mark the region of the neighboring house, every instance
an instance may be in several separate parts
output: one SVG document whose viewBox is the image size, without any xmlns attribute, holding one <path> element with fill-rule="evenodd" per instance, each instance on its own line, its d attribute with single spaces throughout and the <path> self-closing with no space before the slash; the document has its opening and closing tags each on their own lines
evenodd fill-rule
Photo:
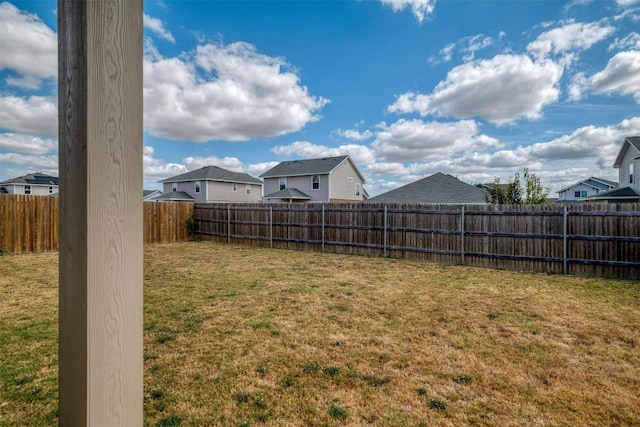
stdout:
<svg viewBox="0 0 640 427">
<path fill-rule="evenodd" d="M 57 194 L 59 190 L 59 178 L 39 172 L 35 172 L 30 174 L 0 182 L 0 193 L 11 194 L 38 195 L 48 195 Z"/>
<path fill-rule="evenodd" d="M 640 203 L 640 181 L 639 177 L 640 169 L 640 136 L 632 136 L 624 139 L 623 143 L 614 163 L 613 167 L 619 169 L 619 184 L 617 188 L 588 198 L 587 202 L 614 203 Z"/>
<path fill-rule="evenodd" d="M 163 185 L 163 195 L 154 200 L 174 200 L 178 198 L 183 201 L 186 195 L 192 200 L 199 203 L 206 202 L 260 202 L 262 195 L 262 181 L 245 173 L 234 172 L 215 166 L 208 166 L 160 181 Z M 174 193 L 185 193 L 180 195 Z"/>
<path fill-rule="evenodd" d="M 366 202 L 377 203 L 402 203 L 425 204 L 486 204 L 483 190 L 476 186 L 465 183 L 453 176 L 441 173 L 435 174 L 371 198 Z"/>
<path fill-rule="evenodd" d="M 151 201 L 160 196 L 163 194 L 162 191 L 158 190 L 143 190 L 143 201 Z"/>
<path fill-rule="evenodd" d="M 618 183 L 616 182 L 600 178 L 591 177 L 587 179 L 579 182 L 558 191 L 558 203 L 577 203 L 575 202 L 583 203 L 587 197 L 594 196 L 604 192 L 612 190 L 618 187 Z"/>
<path fill-rule="evenodd" d="M 364 189 L 365 180 L 349 156 L 340 156 L 315 159 L 287 161 L 280 163 L 260 176 L 264 181 L 264 193 L 263 202 L 318 202 L 333 203 L 358 202 L 366 199 L 366 193 Z"/>
</svg>

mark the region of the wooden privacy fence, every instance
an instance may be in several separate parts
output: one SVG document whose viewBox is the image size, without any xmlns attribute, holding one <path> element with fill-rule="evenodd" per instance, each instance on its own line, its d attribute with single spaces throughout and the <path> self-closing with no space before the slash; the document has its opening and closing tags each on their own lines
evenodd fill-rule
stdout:
<svg viewBox="0 0 640 427">
<path fill-rule="evenodd" d="M 640 204 L 603 204 L 512 206 L 484 205 L 288 204 L 195 204 L 194 216 L 198 225 L 197 234 L 204 239 L 233 243 L 262 245 L 271 247 L 429 260 L 439 262 L 527 271 L 640 279 Z"/>
<path fill-rule="evenodd" d="M 21 253 L 51 251 L 58 249 L 58 197 L 50 196 L 15 195 L 0 194 L 0 250 L 12 253 Z M 193 215 L 193 202 L 143 202 L 143 218 L 144 222 L 143 233 L 144 243 L 166 243 L 190 240 L 186 227 L 186 220 Z"/>
</svg>

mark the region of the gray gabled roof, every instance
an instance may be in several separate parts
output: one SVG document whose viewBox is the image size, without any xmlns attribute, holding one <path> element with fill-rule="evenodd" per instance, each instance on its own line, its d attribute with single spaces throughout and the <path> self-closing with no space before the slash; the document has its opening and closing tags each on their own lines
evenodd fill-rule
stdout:
<svg viewBox="0 0 640 427">
<path fill-rule="evenodd" d="M 631 137 L 626 137 L 613 165 L 614 168 L 619 168 L 625 155 L 627 150 L 631 147 L 633 147 L 637 154 L 636 158 L 640 156 L 640 136 L 633 136 Z"/>
<path fill-rule="evenodd" d="M 57 186 L 59 185 L 59 178 L 38 172 L 34 172 L 26 175 L 11 179 L 0 182 L 0 185 L 18 184 L 29 185 Z"/>
<path fill-rule="evenodd" d="M 256 184 L 262 184 L 262 181 L 245 173 L 235 172 L 231 171 L 215 166 L 205 166 L 205 167 L 159 181 L 160 183 L 169 182 L 200 181 L 217 181 L 243 183 Z"/>
<path fill-rule="evenodd" d="M 608 186 L 614 188 L 618 186 L 618 182 L 613 181 L 600 178 L 596 177 L 590 177 L 590 178 L 578 182 L 564 188 L 556 192 L 559 193 L 566 191 L 571 188 L 576 186 L 582 184 L 588 185 L 592 187 L 597 188 L 589 183 L 590 180 L 599 182 Z"/>
<path fill-rule="evenodd" d="M 586 199 L 591 200 L 608 200 L 612 201 L 619 200 L 628 200 L 631 202 L 636 202 L 640 200 L 640 193 L 628 186 L 624 187 L 618 188 L 592 196 L 591 196 Z"/>
<path fill-rule="evenodd" d="M 378 203 L 407 203 L 428 204 L 432 203 L 459 204 L 482 204 L 486 203 L 483 191 L 479 188 L 463 182 L 452 176 L 441 173 L 435 174 L 382 194 L 368 199 L 367 202 Z"/>
<path fill-rule="evenodd" d="M 328 157 L 324 158 L 300 160 L 284 161 L 275 166 L 261 175 L 262 178 L 286 177 L 293 176 L 318 175 L 328 174 L 350 157 L 348 156 L 340 156 L 336 157 Z M 354 169 L 356 169 L 354 164 Z"/>
<path fill-rule="evenodd" d="M 169 192 L 162 195 L 158 197 L 153 199 L 153 201 L 194 201 L 194 198 L 187 193 L 182 191 L 177 191 L 173 192 Z"/>
<path fill-rule="evenodd" d="M 263 199 L 294 199 L 307 200 L 311 200 L 311 197 L 296 188 L 287 188 L 264 196 Z"/>
</svg>

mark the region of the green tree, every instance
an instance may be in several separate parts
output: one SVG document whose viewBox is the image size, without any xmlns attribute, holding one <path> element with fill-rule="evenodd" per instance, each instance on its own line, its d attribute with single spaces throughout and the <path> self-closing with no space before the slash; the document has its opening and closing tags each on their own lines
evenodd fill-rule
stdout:
<svg viewBox="0 0 640 427">
<path fill-rule="evenodd" d="M 547 203 L 547 197 L 550 191 L 548 188 L 542 186 L 540 179 L 526 167 L 523 172 L 524 183 L 521 183 L 519 172 L 515 174 L 508 184 L 500 184 L 500 177 L 495 177 L 493 185 L 484 190 L 486 203 L 497 204 L 542 204 Z"/>
</svg>

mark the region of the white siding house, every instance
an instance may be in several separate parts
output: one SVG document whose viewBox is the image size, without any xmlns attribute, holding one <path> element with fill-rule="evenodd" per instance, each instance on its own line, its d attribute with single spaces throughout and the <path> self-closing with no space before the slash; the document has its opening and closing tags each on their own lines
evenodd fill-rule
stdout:
<svg viewBox="0 0 640 427">
<path fill-rule="evenodd" d="M 10 194 L 33 195 L 50 195 L 57 194 L 59 190 L 59 178 L 38 172 L 0 182 L 0 193 Z"/>
</svg>

